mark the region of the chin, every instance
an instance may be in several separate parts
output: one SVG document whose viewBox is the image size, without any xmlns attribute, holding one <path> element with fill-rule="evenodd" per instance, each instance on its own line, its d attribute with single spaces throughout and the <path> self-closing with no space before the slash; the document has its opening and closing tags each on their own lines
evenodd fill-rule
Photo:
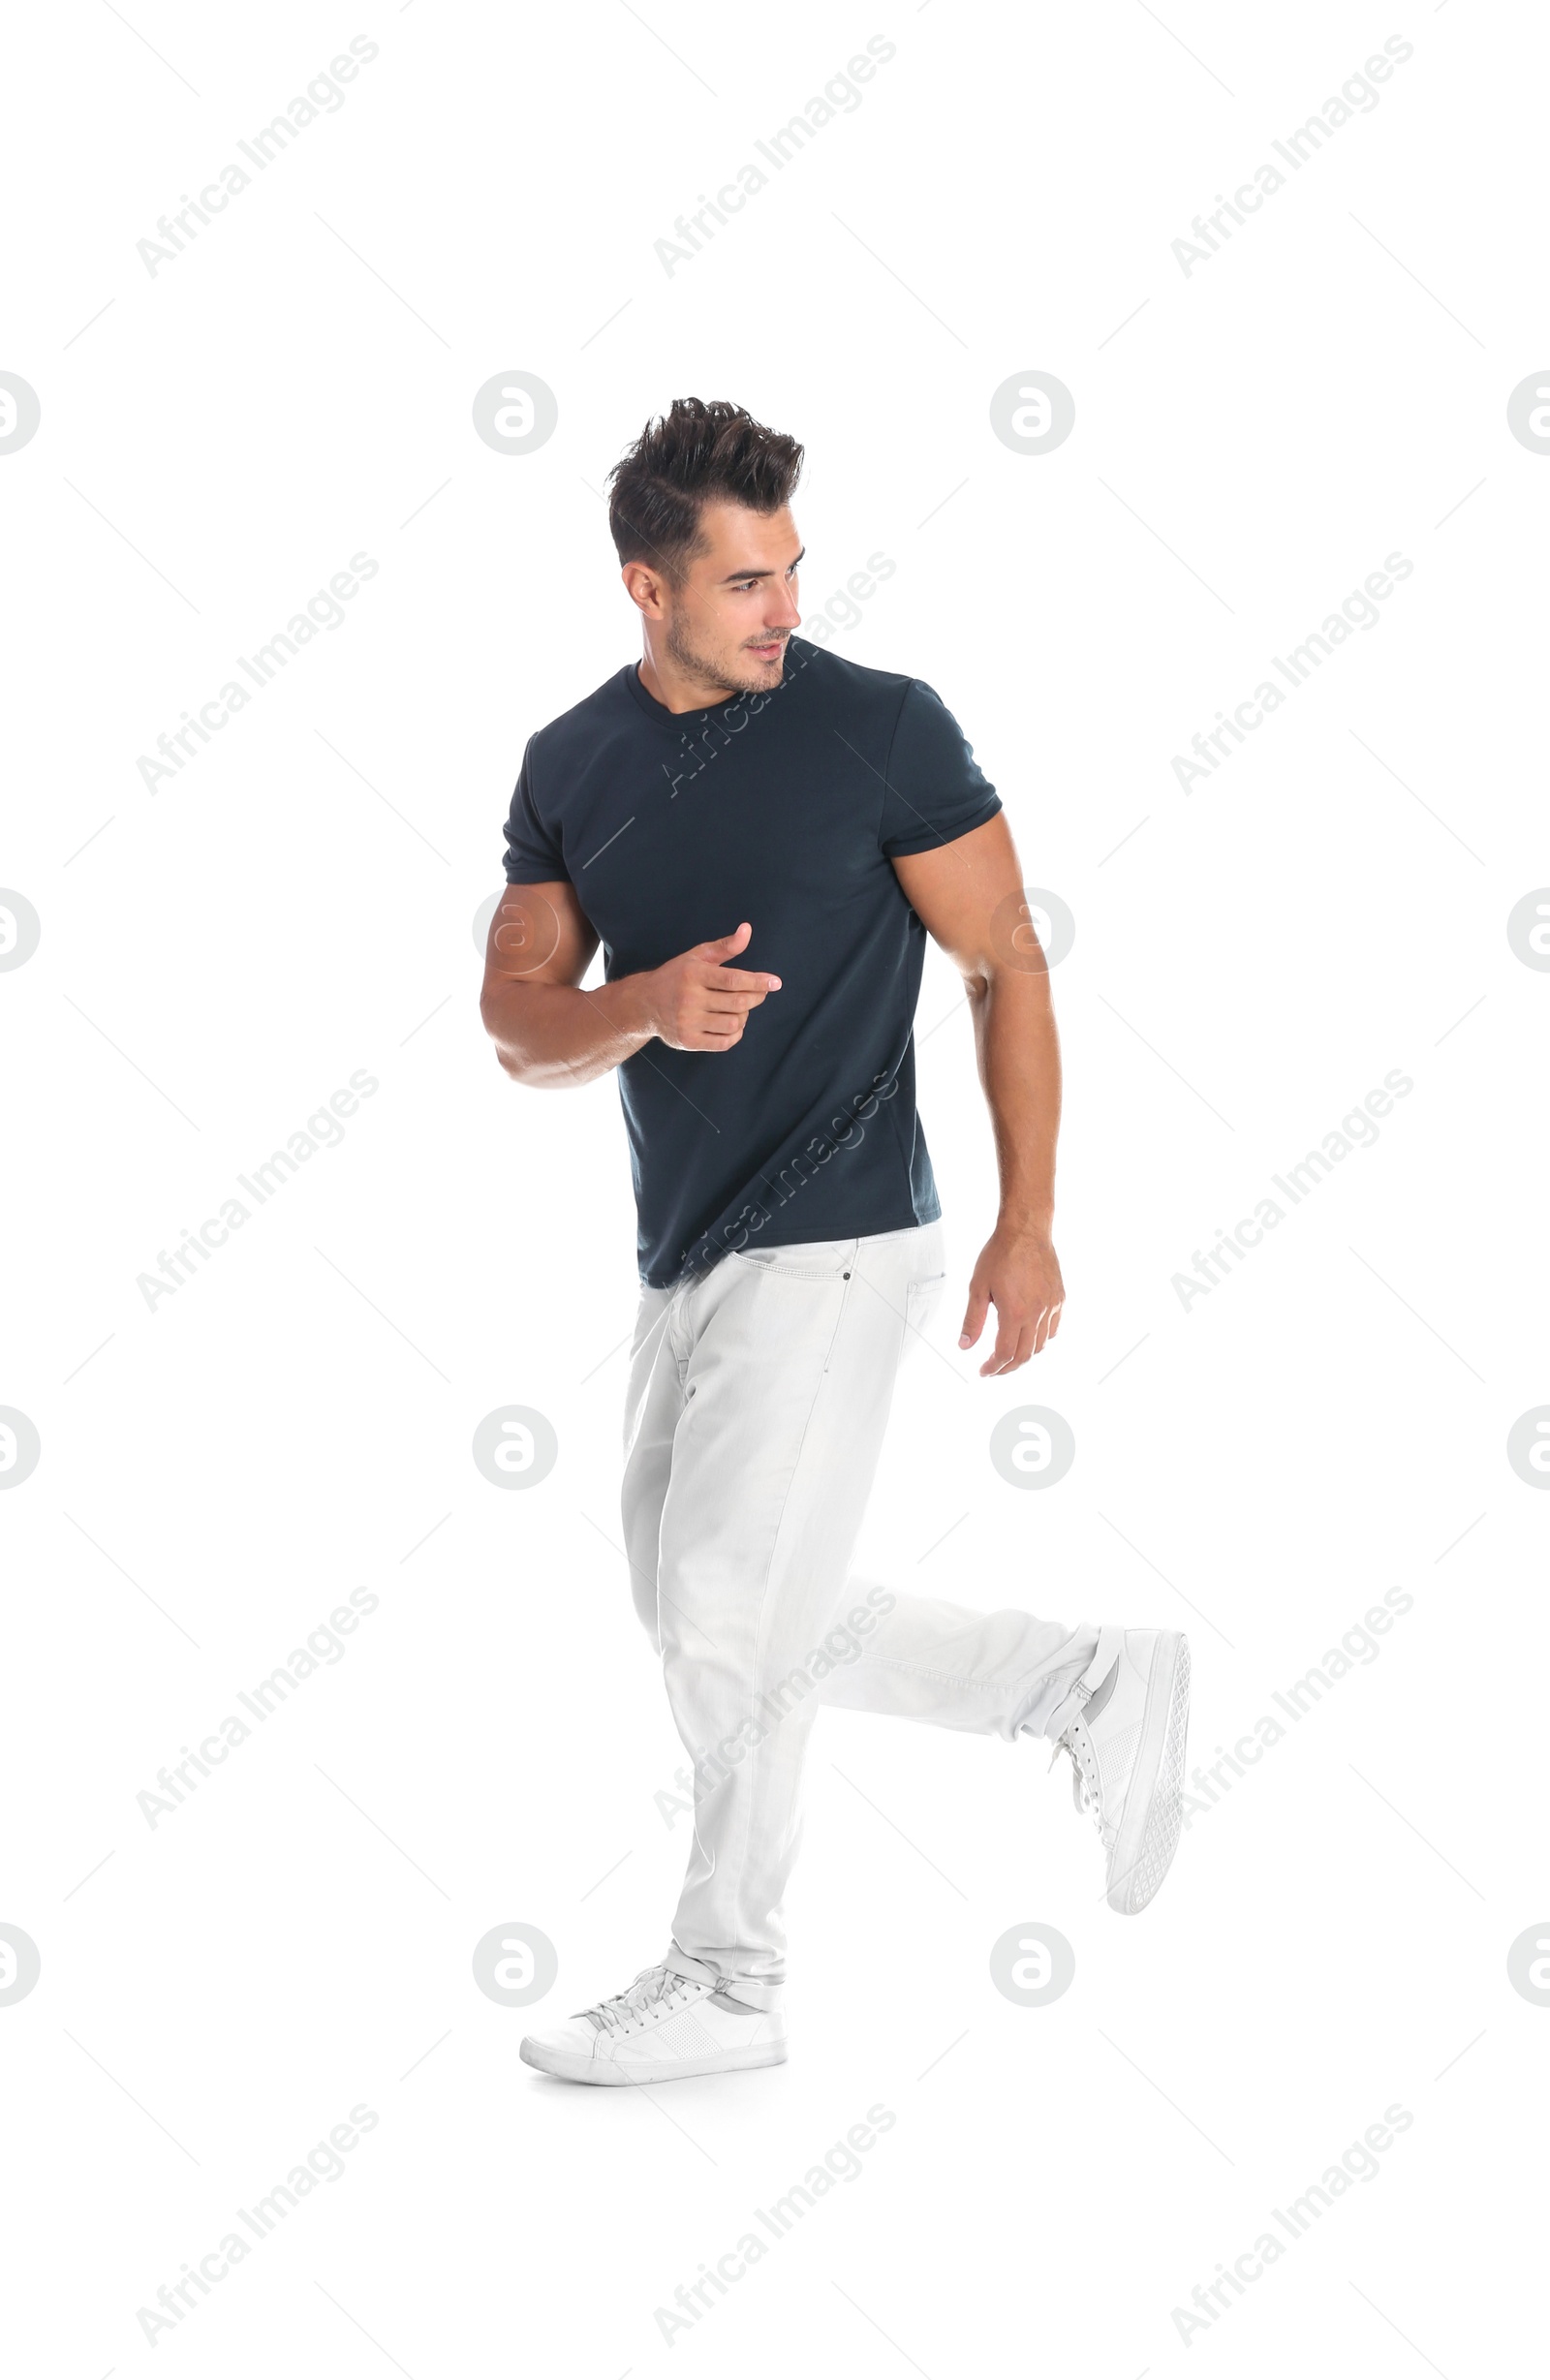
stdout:
<svg viewBox="0 0 1550 2380">
<path fill-rule="evenodd" d="M 771 660 L 765 661 L 753 656 L 748 657 L 745 665 L 755 673 L 754 682 L 756 687 L 771 684 L 783 674 L 787 648 L 783 645 L 780 652 Z"/>
<path fill-rule="evenodd" d="M 787 648 L 783 646 L 780 655 L 772 661 L 762 662 L 741 651 L 723 667 L 718 669 L 713 682 L 722 687 L 728 695 L 746 695 L 769 691 L 779 684 L 783 675 Z"/>
</svg>

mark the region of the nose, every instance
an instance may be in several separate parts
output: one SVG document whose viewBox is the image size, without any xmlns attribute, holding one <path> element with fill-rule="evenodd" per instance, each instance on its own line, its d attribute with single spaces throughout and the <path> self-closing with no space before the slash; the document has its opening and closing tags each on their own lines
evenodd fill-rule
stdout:
<svg viewBox="0 0 1550 2380">
<path fill-rule="evenodd" d="M 800 624 L 801 615 L 795 600 L 794 588 L 783 583 L 776 591 L 776 600 L 767 611 L 764 626 L 767 632 L 779 630 L 790 631 Z"/>
</svg>

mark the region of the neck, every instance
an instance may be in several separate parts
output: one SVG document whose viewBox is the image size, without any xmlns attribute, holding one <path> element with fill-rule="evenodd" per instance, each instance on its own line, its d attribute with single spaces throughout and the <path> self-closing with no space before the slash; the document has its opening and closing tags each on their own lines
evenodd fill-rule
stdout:
<svg viewBox="0 0 1550 2380">
<path fill-rule="evenodd" d="M 646 691 L 665 707 L 675 714 L 704 709 L 733 698 L 734 690 L 708 682 L 698 675 L 684 670 L 664 654 L 654 654 L 648 642 L 638 665 L 639 679 Z"/>
</svg>

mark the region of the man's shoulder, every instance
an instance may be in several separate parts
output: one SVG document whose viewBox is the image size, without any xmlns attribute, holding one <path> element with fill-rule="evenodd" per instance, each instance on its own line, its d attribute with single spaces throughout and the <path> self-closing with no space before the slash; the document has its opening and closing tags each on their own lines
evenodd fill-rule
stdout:
<svg viewBox="0 0 1550 2380">
<path fill-rule="evenodd" d="M 898 706 L 914 681 L 910 674 L 884 670 L 860 664 L 795 634 L 790 642 L 796 656 L 792 671 L 800 670 L 814 690 L 844 702 Z"/>
<path fill-rule="evenodd" d="M 624 670 L 616 670 L 582 698 L 534 731 L 530 744 L 542 756 L 564 752 L 577 742 L 589 743 L 603 727 L 630 718 L 631 708 L 623 682 Z"/>
</svg>

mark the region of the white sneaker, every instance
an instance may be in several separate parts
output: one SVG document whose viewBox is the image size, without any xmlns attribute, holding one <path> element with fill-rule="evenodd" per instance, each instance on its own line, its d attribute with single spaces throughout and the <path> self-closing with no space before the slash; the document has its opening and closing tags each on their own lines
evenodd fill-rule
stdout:
<svg viewBox="0 0 1550 2380">
<path fill-rule="evenodd" d="M 1108 1905 L 1124 1914 L 1135 1914 L 1155 1897 L 1171 1864 L 1181 1830 L 1190 1677 L 1189 1640 L 1178 1632 L 1104 1628 L 1100 1632 L 1098 1653 L 1045 1728 L 1056 1739 L 1051 1767 L 1064 1748 L 1072 1759 L 1074 1806 L 1094 1815 L 1107 1855 Z"/>
<path fill-rule="evenodd" d="M 784 2016 L 778 2011 L 755 2010 L 725 1997 L 716 1982 L 679 1974 L 663 1963 L 641 1971 L 625 1993 L 604 2000 L 553 2029 L 525 2037 L 518 2052 L 523 2062 L 563 2079 L 596 2085 L 653 2084 L 784 2062 L 788 2054 Z"/>
</svg>

